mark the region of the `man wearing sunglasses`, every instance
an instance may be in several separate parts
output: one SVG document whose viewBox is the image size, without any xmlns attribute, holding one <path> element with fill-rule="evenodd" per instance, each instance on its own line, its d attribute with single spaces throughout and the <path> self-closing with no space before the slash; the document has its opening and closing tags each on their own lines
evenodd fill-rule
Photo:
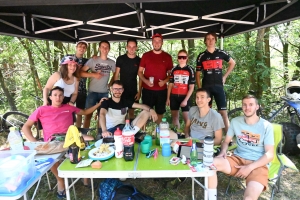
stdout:
<svg viewBox="0 0 300 200">
<path fill-rule="evenodd" d="M 229 54 L 220 49 L 216 49 L 215 45 L 217 41 L 217 34 L 213 32 L 209 32 L 205 35 L 204 42 L 207 48 L 206 50 L 198 55 L 196 62 L 197 62 L 196 73 L 196 81 L 198 88 L 201 88 L 200 77 L 203 72 L 202 87 L 207 89 L 211 95 L 210 107 L 212 105 L 212 101 L 214 97 L 217 105 L 218 111 L 221 115 L 223 119 L 225 127 L 225 132 L 226 134 L 229 126 L 229 122 L 227 114 L 227 109 L 226 98 L 223 86 L 225 83 L 228 76 L 233 69 L 235 65 L 235 61 L 231 58 Z M 224 59 L 228 64 L 228 68 L 224 76 L 222 70 L 223 66 L 222 63 Z"/>
<path fill-rule="evenodd" d="M 144 126 L 149 118 L 153 118 L 152 119 L 154 123 L 157 119 L 157 115 L 155 111 L 147 105 L 143 104 L 135 103 L 133 99 L 125 99 L 121 97 L 124 90 L 123 85 L 120 80 L 115 80 L 112 84 L 111 89 L 110 87 L 112 97 L 107 100 L 103 101 L 100 110 L 100 114 L 99 123 L 101 127 L 102 131 L 102 136 L 107 137 L 112 135 L 118 127 L 122 130 L 125 125 L 125 120 L 128 108 L 133 108 L 142 109 L 143 111 L 139 113 L 139 114 L 132 122 L 131 124 L 133 127 L 136 134 L 140 129 L 140 128 Z"/>
<path fill-rule="evenodd" d="M 155 123 L 159 124 L 166 110 L 167 90 L 167 84 L 166 84 L 169 80 L 169 75 L 170 71 L 173 67 L 172 57 L 161 49 L 163 44 L 163 38 L 161 34 L 157 33 L 152 36 L 152 40 L 153 50 L 150 51 L 143 54 L 140 65 L 138 73 L 139 77 L 143 81 L 142 86 L 143 90 L 142 91 L 142 99 L 143 103 L 151 107 L 151 108 L 155 107 L 155 111 L 156 111 L 158 115 L 158 119 Z"/>
</svg>

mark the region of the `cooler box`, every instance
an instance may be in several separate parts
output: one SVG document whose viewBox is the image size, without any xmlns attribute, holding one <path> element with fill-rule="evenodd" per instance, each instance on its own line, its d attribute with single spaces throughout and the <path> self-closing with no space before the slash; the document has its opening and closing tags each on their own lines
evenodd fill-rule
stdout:
<svg viewBox="0 0 300 200">
<path fill-rule="evenodd" d="M 36 172 L 35 162 L 34 157 L 36 154 L 36 150 L 26 150 L 22 151 L 0 151 L 0 194 L 10 194 L 15 192 L 19 189 L 25 187 L 29 179 L 35 176 Z"/>
</svg>

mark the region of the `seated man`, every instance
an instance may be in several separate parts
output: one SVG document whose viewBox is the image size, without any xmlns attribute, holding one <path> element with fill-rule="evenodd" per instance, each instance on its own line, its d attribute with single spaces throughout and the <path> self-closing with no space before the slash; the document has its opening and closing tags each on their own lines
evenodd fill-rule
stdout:
<svg viewBox="0 0 300 200">
<path fill-rule="evenodd" d="M 258 199 L 258 198 L 262 191 L 266 189 L 268 182 L 268 171 L 267 164 L 272 161 L 274 154 L 274 138 L 272 125 L 267 121 L 257 116 L 256 112 L 259 108 L 257 99 L 252 95 L 246 95 L 242 101 L 242 107 L 244 116 L 237 117 L 232 120 L 224 142 L 222 144 L 221 151 L 219 155 L 214 159 L 213 163 L 217 170 L 233 176 L 246 179 L 246 189 L 244 193 L 244 199 Z M 217 198 L 216 192 L 217 182 L 217 174 L 209 177 L 209 200 L 216 200 Z M 228 146 L 234 135 L 236 136 L 237 147 L 232 156 L 226 156 Z"/>
<path fill-rule="evenodd" d="M 136 103 L 131 99 L 126 99 L 120 98 L 124 90 L 123 85 L 120 80 L 115 80 L 112 84 L 111 89 L 110 87 L 112 97 L 107 100 L 103 101 L 102 105 L 101 105 L 99 121 L 102 131 L 102 136 L 107 137 L 114 133 L 118 126 L 122 130 L 125 124 L 125 118 L 129 107 L 130 108 L 136 108 L 144 110 L 132 121 L 132 125 L 136 134 L 146 123 L 149 118 L 153 118 L 152 119 L 154 123 L 157 119 L 157 115 L 155 111 L 147 105 Z"/>
<path fill-rule="evenodd" d="M 38 141 L 32 136 L 31 128 L 39 119 L 43 127 L 44 141 L 48 141 L 51 140 L 53 134 L 58 133 L 66 133 L 70 125 L 73 125 L 73 112 L 80 115 L 85 115 L 91 113 L 95 110 L 100 106 L 103 99 L 97 104 L 89 109 L 83 110 L 73 106 L 66 104 L 62 104 L 64 97 L 64 90 L 59 87 L 55 87 L 50 90 L 49 97 L 52 102 L 51 106 L 42 106 L 36 109 L 29 117 L 29 118 L 22 128 L 23 133 L 29 141 L 33 142 Z M 58 197 L 61 198 L 65 196 L 64 192 L 65 188 L 63 178 L 58 177 L 58 173 L 57 169 L 60 163 L 56 162 L 51 169 L 52 172 L 56 177 L 58 185 L 57 190 L 58 188 Z M 92 136 L 85 136 L 90 137 Z M 84 138 L 89 139 L 91 138 Z"/>
<path fill-rule="evenodd" d="M 209 107 L 209 103 L 211 100 L 210 94 L 208 90 L 202 88 L 198 88 L 196 92 L 196 102 L 197 106 L 194 106 L 190 108 L 187 122 L 185 126 L 185 136 L 186 138 L 190 137 L 195 138 L 203 141 L 205 137 L 209 135 L 214 137 L 214 145 L 218 145 L 221 144 L 222 138 L 222 130 L 225 126 L 223 120 L 221 116 L 218 112 L 214 110 Z"/>
</svg>

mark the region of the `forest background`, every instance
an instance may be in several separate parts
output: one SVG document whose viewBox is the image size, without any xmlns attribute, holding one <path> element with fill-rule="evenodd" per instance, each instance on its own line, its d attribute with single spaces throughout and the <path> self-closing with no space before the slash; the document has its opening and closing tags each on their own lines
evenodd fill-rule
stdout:
<svg viewBox="0 0 300 200">
<path fill-rule="evenodd" d="M 267 105 L 270 102 L 277 100 L 283 95 L 285 95 L 285 85 L 291 80 L 298 80 L 300 71 L 300 20 L 294 21 L 262 29 L 224 38 L 224 50 L 230 54 L 236 62 L 236 66 L 224 85 L 228 103 L 228 111 L 240 105 L 240 98 L 250 90 L 256 91 L 258 97 L 263 105 Z M 63 55 L 70 54 L 75 52 L 75 44 L 65 43 L 53 41 L 40 40 L 36 40 L 6 36 L 0 36 L 0 114 L 5 112 L 18 110 L 29 115 L 39 104 L 31 95 L 42 97 L 42 89 L 46 83 L 51 74 L 58 70 L 59 63 Z M 203 39 L 195 39 L 191 40 L 165 40 L 163 46 L 163 50 L 169 53 L 173 58 L 174 66 L 176 63 L 176 57 L 179 50 L 184 49 L 188 50 L 189 56 L 189 64 L 195 68 L 196 66 L 196 58 L 199 53 L 205 50 Z M 120 55 L 126 53 L 126 41 L 122 42 L 111 42 L 111 48 L 109 57 L 115 60 Z M 138 41 L 138 55 L 141 57 L 143 53 L 152 49 L 151 41 Z M 89 58 L 94 55 L 98 54 L 98 43 L 92 43 L 88 47 L 85 57 Z M 167 112 L 167 117 L 170 118 L 170 112 Z"/>
</svg>

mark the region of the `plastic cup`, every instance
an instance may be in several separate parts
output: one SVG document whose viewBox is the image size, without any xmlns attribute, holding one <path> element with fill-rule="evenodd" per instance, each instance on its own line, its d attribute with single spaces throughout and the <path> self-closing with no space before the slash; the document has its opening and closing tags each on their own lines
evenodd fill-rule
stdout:
<svg viewBox="0 0 300 200">
<path fill-rule="evenodd" d="M 166 143 L 165 142 L 162 146 L 162 156 L 167 157 L 171 156 L 171 148 L 170 144 Z"/>
<path fill-rule="evenodd" d="M 144 141 L 148 141 L 149 142 L 149 146 L 152 147 L 152 137 L 150 135 L 146 135 L 144 138 Z"/>
<path fill-rule="evenodd" d="M 141 143 L 141 152 L 145 154 L 148 153 L 149 153 L 150 149 L 150 145 L 148 141 L 143 140 Z"/>
<path fill-rule="evenodd" d="M 154 82 L 154 77 L 149 77 L 149 80 L 152 85 Z"/>
</svg>

